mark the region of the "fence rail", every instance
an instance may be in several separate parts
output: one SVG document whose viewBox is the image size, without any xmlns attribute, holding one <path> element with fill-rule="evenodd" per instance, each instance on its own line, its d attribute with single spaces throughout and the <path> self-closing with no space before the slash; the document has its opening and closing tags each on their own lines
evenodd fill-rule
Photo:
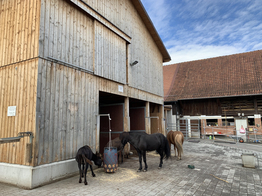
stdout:
<svg viewBox="0 0 262 196">
<path fill-rule="evenodd" d="M 167 123 L 167 132 L 171 130 L 176 131 L 181 131 L 184 135 L 186 140 L 188 140 L 190 138 L 200 138 L 200 129 L 201 131 L 200 121 L 198 120 L 191 120 L 185 119 L 187 120 L 182 119 L 184 120 L 181 120 L 177 123 Z"/>
</svg>

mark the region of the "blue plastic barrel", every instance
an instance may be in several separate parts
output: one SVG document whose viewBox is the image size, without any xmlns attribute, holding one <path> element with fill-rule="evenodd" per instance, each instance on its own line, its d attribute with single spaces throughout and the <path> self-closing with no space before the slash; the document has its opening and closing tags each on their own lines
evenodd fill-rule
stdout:
<svg viewBox="0 0 262 196">
<path fill-rule="evenodd" d="M 104 168 L 105 172 L 110 173 L 116 172 L 117 171 L 118 163 L 117 148 L 113 147 L 105 147 L 104 150 Z"/>
</svg>

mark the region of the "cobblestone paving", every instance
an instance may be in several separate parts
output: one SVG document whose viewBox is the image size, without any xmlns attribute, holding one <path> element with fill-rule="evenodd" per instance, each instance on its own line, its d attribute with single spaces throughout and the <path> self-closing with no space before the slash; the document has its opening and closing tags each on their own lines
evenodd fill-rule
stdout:
<svg viewBox="0 0 262 196">
<path fill-rule="evenodd" d="M 238 149 L 210 143 L 201 140 L 200 143 L 190 142 L 184 142 L 184 153 L 180 162 L 174 157 L 174 153 L 172 150 L 172 159 L 165 160 L 162 169 L 158 169 L 159 157 L 154 151 L 147 154 L 148 172 L 137 172 L 138 166 L 138 157 L 133 156 L 118 167 L 118 172 L 111 174 L 105 173 L 102 168 L 94 170 L 96 177 L 92 177 L 89 169 L 87 178 L 88 184 L 86 187 L 83 183 L 78 183 L 78 175 L 62 180 L 31 190 L 27 190 L 1 183 L 0 184 L 0 195 L 35 195 L 40 196 L 45 195 L 94 195 L 98 196 L 109 195 L 143 195 L 147 196 L 164 195 L 208 195 L 206 196 L 215 195 L 262 195 L 262 169 L 258 167 L 255 169 L 242 167 L 242 161 L 241 157 L 242 151 Z M 188 168 L 189 164 L 195 166 L 195 169 Z M 260 165 L 262 166 L 261 160 Z"/>
</svg>

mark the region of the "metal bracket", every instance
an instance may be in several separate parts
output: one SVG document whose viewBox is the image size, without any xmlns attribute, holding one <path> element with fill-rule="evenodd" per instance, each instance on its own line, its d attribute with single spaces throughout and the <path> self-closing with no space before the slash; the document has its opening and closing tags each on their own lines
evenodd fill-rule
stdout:
<svg viewBox="0 0 262 196">
<path fill-rule="evenodd" d="M 17 137 L 16 137 L 0 138 L 0 144 L 5 143 L 15 142 L 19 142 L 21 138 L 26 137 L 24 136 L 29 136 L 30 138 L 30 143 L 32 143 L 33 135 L 33 133 L 31 132 L 19 132 Z"/>
<path fill-rule="evenodd" d="M 29 143 L 26 144 L 26 154 L 25 152 L 26 157 L 26 161 L 30 163 L 31 162 L 33 157 L 32 156 L 32 140 L 34 137 L 33 138 L 33 133 L 31 132 L 19 132 L 17 137 L 1 138 L 0 139 L 0 144 L 4 143 L 19 142 L 21 138 L 28 136 L 30 137 L 30 139 Z"/>
</svg>

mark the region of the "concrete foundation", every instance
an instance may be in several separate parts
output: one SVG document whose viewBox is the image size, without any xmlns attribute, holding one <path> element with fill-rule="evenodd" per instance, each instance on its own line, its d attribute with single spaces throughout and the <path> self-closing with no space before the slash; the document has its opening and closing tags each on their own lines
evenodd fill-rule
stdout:
<svg viewBox="0 0 262 196">
<path fill-rule="evenodd" d="M 15 185 L 26 189 L 32 189 L 37 187 L 65 177 L 68 176 L 75 174 L 78 172 L 78 168 L 77 163 L 74 158 L 69 160 L 38 166 L 37 167 L 18 165 L 16 164 L 0 163 L 0 182 L 2 182 Z"/>
</svg>

